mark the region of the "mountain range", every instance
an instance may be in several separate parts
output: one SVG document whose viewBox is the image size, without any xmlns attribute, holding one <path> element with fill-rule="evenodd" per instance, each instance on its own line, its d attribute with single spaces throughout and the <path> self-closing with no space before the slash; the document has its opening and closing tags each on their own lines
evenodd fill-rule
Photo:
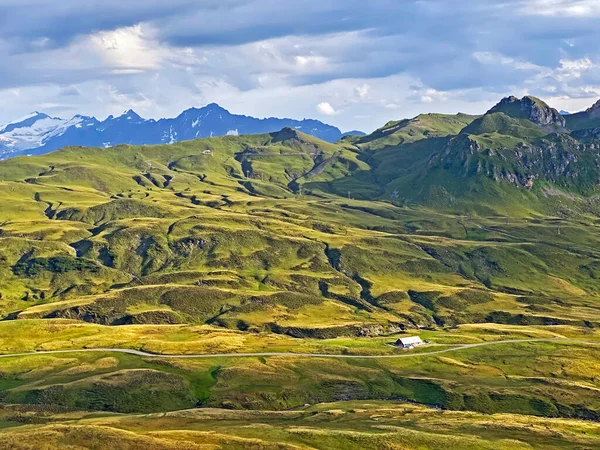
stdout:
<svg viewBox="0 0 600 450">
<path fill-rule="evenodd" d="M 258 194 L 279 198 L 304 192 L 327 196 L 332 195 L 368 200 L 384 200 L 402 204 L 417 204 L 446 209 L 501 213 L 519 209 L 553 214 L 560 208 L 589 212 L 600 186 L 600 100 L 585 111 L 564 116 L 540 99 L 530 96 L 519 98 L 511 96 L 503 99 L 483 115 L 449 114 L 422 114 L 413 118 L 390 122 L 368 135 L 343 135 L 338 129 L 315 121 L 292 121 L 288 119 L 258 119 L 233 115 L 215 104 L 186 111 L 175 119 L 145 120 L 132 111 L 103 122 L 81 116 L 65 121 L 38 114 L 1 128 L 0 139 L 19 136 L 19 145 L 30 148 L 21 151 L 13 145 L 10 155 L 46 153 L 59 148 L 72 146 L 115 147 L 119 142 L 138 146 L 154 142 L 162 144 L 193 140 L 197 136 L 226 135 L 228 139 L 216 138 L 195 142 L 205 150 L 225 146 L 228 156 L 223 162 L 198 160 L 203 177 L 213 173 L 242 184 L 242 189 Z M 179 150 L 169 147 L 164 164 L 170 171 L 181 163 L 174 159 Z M 262 130 L 282 127 L 281 131 L 257 134 Z M 185 167 L 194 168 L 196 163 L 186 162 Z M 256 176 L 267 182 L 257 184 Z M 56 168 L 51 176 L 59 176 Z"/>
<path fill-rule="evenodd" d="M 566 118 L 536 97 L 507 97 L 482 115 L 425 114 L 389 123 L 367 136 L 347 136 L 332 144 L 291 127 L 268 133 L 200 138 L 164 145 L 69 146 L 47 154 L 0 161 L 0 351 L 5 357 L 0 365 L 0 420 L 36 431 L 47 426 L 31 445 L 56 434 L 55 412 L 73 424 L 74 448 L 86 447 L 75 412 L 97 420 L 114 420 L 89 411 L 137 414 L 187 409 L 178 419 L 194 425 L 223 407 L 238 414 L 252 408 L 252 421 L 271 419 L 260 409 L 284 410 L 289 429 L 289 413 L 304 414 L 307 428 L 323 415 L 343 426 L 338 401 L 369 401 L 398 398 L 450 410 L 440 421 L 468 410 L 470 422 L 475 412 L 505 419 L 520 440 L 536 415 L 544 418 L 537 447 L 516 445 L 503 430 L 491 430 L 508 445 L 455 445 L 451 448 L 565 448 L 566 442 L 548 445 L 550 416 L 568 418 L 567 438 L 572 440 L 575 419 L 585 419 L 580 447 L 593 448 L 591 425 L 600 421 L 600 372 L 598 348 L 600 324 L 600 103 Z M 400 337 L 418 335 L 455 353 L 415 358 L 391 345 Z M 169 448 L 180 448 L 192 434 L 162 433 L 156 445 L 146 439 L 137 448 L 165 448 L 166 435 L 180 440 Z M 371 448 L 372 439 L 352 436 L 334 448 Z M 266 427 L 242 427 L 247 446 L 261 443 L 246 438 L 264 434 Z M 3 441 L 7 431 L 0 428 L 0 448 L 14 448 L 25 433 Z M 172 413 L 152 415 L 152 423 L 172 428 Z M 398 432 L 382 433 L 381 421 L 373 421 L 384 448 Z M 426 448 L 441 448 L 457 440 L 455 434 Z M 130 112 L 112 125 L 142 121 Z M 159 360 L 159 355 L 185 355 L 186 360 Z M 41 415 L 39 424 L 27 410 L 27 404 Z M 76 351 L 60 357 L 43 351 Z M 517 413 L 522 427 L 505 417 Z M 85 130 L 85 120 L 67 128 Z M 128 421 L 139 430 L 140 415 Z M 119 435 L 109 434 L 105 442 L 117 442 Z M 187 359 L 197 354 L 217 359 Z M 209 435 L 193 431 L 200 441 Z M 401 359 L 375 358 L 399 355 Z"/>
<path fill-rule="evenodd" d="M 0 127 L 0 159 L 22 155 L 35 155 L 47 153 L 66 146 L 107 147 L 123 144 L 143 145 L 148 144 L 169 144 L 185 140 L 215 136 L 246 134 L 257 134 L 278 131 L 287 126 L 329 142 L 336 142 L 347 134 L 356 135 L 365 134 L 358 131 L 353 131 L 343 134 L 339 129 L 316 120 L 306 119 L 302 120 L 271 118 L 259 119 L 247 116 L 233 114 L 213 102 L 205 107 L 188 109 L 175 118 L 155 120 L 142 118 L 132 110 L 127 111 L 117 117 L 109 116 L 104 122 L 92 117 L 77 115 L 68 120 L 50 116 L 40 112 L 34 112 L 25 117 Z"/>
<path fill-rule="evenodd" d="M 580 205 L 571 209 L 590 208 L 600 185 L 600 100 L 585 111 L 564 116 L 541 100 L 531 96 L 517 98 L 512 96 L 503 99 L 485 114 L 473 116 L 467 115 L 424 114 L 413 118 L 387 124 L 368 136 L 347 138 L 363 152 L 361 159 L 369 164 L 371 170 L 361 173 L 361 189 L 353 189 L 357 193 L 369 186 L 363 197 L 376 195 L 406 202 L 448 208 L 472 207 L 480 210 L 513 211 L 517 208 L 549 212 L 565 205 L 581 194 L 585 200 L 585 207 Z M 346 178 L 344 186 L 351 182 Z"/>
</svg>

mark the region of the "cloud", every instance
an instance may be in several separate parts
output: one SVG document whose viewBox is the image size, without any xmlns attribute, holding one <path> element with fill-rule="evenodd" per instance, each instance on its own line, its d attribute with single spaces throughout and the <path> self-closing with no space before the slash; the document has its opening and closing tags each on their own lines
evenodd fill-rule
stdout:
<svg viewBox="0 0 600 450">
<path fill-rule="evenodd" d="M 111 67 L 117 73 L 134 73 L 147 70 L 156 70 L 161 68 L 165 56 L 157 42 L 153 38 L 151 34 L 140 25 L 107 31 L 103 31 L 90 35 L 88 39 L 90 51 L 97 53 L 102 60 L 105 66 Z"/>
<path fill-rule="evenodd" d="M 585 75 L 590 70 L 600 67 L 598 63 L 593 63 L 588 57 L 580 59 L 572 60 L 564 59 L 560 61 L 560 67 L 556 71 L 556 76 L 557 80 L 562 81 L 573 79 L 578 79 Z"/>
<path fill-rule="evenodd" d="M 565 109 L 576 109 L 586 98 L 590 104 L 600 90 L 600 58 L 598 21 L 600 5 L 597 0 L 473 0 L 469 2 L 449 2 L 445 0 L 372 0 L 367 9 L 362 0 L 346 0 L 277 2 L 273 0 L 105 0 L 99 2 L 28 0 L 2 0 L 0 8 L 0 123 L 47 104 L 54 108 L 54 114 L 69 114 L 74 111 L 102 116 L 134 107 L 149 118 L 177 114 L 180 109 L 214 100 L 243 113 L 261 116 L 281 115 L 298 117 L 315 115 L 315 105 L 326 104 L 330 107 L 316 110 L 340 127 L 369 129 L 388 121 L 431 110 L 481 112 L 504 95 L 530 93 L 559 100 Z M 14 92 L 20 92 L 20 102 L 14 102 Z"/>
<path fill-rule="evenodd" d="M 319 113 L 323 115 L 330 116 L 334 116 L 338 114 L 339 112 L 334 109 L 328 102 L 322 102 L 318 104 L 316 108 Z"/>
<path fill-rule="evenodd" d="M 361 99 L 363 99 L 367 98 L 369 91 L 370 87 L 369 85 L 365 83 L 355 88 L 354 91 L 357 97 Z"/>
<path fill-rule="evenodd" d="M 416 92 L 418 99 L 423 103 L 445 102 L 448 98 L 448 94 L 444 92 L 440 92 L 434 89 L 428 88 Z"/>
<path fill-rule="evenodd" d="M 523 12 L 533 15 L 553 16 L 566 17 L 600 17 L 600 5 L 597 0 L 531 0 L 524 3 Z"/>
</svg>

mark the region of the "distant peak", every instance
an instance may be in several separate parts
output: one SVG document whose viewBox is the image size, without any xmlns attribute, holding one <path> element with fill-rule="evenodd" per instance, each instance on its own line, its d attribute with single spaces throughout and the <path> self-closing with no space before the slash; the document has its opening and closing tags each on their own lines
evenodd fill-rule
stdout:
<svg viewBox="0 0 600 450">
<path fill-rule="evenodd" d="M 121 117 L 124 117 L 134 119 L 141 119 L 141 115 L 140 117 L 134 110 L 130 109 L 123 113 Z"/>
<path fill-rule="evenodd" d="M 350 130 L 352 131 L 348 131 L 342 134 L 343 137 L 350 136 L 357 136 L 362 137 L 368 135 L 364 132 L 359 130 Z"/>
<path fill-rule="evenodd" d="M 205 110 L 223 112 L 228 112 L 227 110 L 218 104 L 213 102 L 206 105 L 206 106 L 200 109 Z"/>
<path fill-rule="evenodd" d="M 10 122 L 4 125 L 0 125 L 0 132 L 4 132 L 11 131 L 17 128 L 28 127 L 40 120 L 51 118 L 47 115 L 38 111 L 34 111 L 29 114 L 16 120 Z"/>
<path fill-rule="evenodd" d="M 297 130 L 293 128 L 289 127 L 284 127 L 278 134 L 293 136 L 299 136 L 300 134 L 301 133 Z"/>
<path fill-rule="evenodd" d="M 503 113 L 513 118 L 529 120 L 543 127 L 553 127 L 566 128 L 566 122 L 564 118 L 556 109 L 552 108 L 543 101 L 533 96 L 525 96 L 520 99 L 514 96 L 509 96 L 502 99 L 499 103 L 489 110 L 487 114 L 499 113 Z"/>
<path fill-rule="evenodd" d="M 290 141 L 288 140 L 305 141 L 304 134 L 295 129 L 290 127 L 285 127 L 280 131 L 272 134 L 275 142 Z"/>
<path fill-rule="evenodd" d="M 211 113 L 230 114 L 228 110 L 225 109 L 216 103 L 210 103 L 200 108 L 192 107 L 183 111 L 180 117 L 190 114 L 194 115 L 200 113 Z"/>
<path fill-rule="evenodd" d="M 77 114 L 72 118 L 77 119 L 86 120 L 95 119 L 95 118 L 91 116 L 87 116 L 79 114 Z"/>
<path fill-rule="evenodd" d="M 40 111 L 33 111 L 24 118 L 22 119 L 25 120 L 33 118 L 39 119 L 41 118 L 45 118 L 49 117 L 47 114 L 39 112 Z"/>
<path fill-rule="evenodd" d="M 496 105 L 492 109 L 492 110 L 499 107 L 503 105 L 519 104 L 534 104 L 543 105 L 549 108 L 544 102 L 536 97 L 528 95 L 523 97 L 519 99 L 518 97 L 512 95 L 504 98 Z"/>
<path fill-rule="evenodd" d="M 530 95 L 526 95 L 528 96 L 524 96 L 522 100 L 526 100 L 525 99 L 536 102 L 540 102 L 545 103 L 542 100 L 537 97 Z"/>
<path fill-rule="evenodd" d="M 600 100 L 599 100 L 591 106 L 588 110 L 588 111 L 592 111 L 598 109 L 600 109 Z"/>
</svg>

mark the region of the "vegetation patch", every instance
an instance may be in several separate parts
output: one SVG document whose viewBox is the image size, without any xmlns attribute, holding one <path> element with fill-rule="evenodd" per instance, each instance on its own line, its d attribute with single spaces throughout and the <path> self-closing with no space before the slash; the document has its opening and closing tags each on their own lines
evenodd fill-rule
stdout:
<svg viewBox="0 0 600 450">
<path fill-rule="evenodd" d="M 46 272 L 57 274 L 72 272 L 85 271 L 95 273 L 99 272 L 99 266 L 92 261 L 65 256 L 58 256 L 49 258 L 32 258 L 18 263 L 13 266 L 13 273 L 18 276 L 34 277 Z"/>
</svg>

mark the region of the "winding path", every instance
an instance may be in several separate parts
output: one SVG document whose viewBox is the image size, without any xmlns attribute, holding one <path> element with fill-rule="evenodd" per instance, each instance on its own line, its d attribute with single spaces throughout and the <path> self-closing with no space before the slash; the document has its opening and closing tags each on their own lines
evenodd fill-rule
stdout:
<svg viewBox="0 0 600 450">
<path fill-rule="evenodd" d="M 496 345 L 547 342 L 568 343 L 592 346 L 600 346 L 600 342 L 592 342 L 580 340 L 561 338 L 541 338 L 541 339 L 511 340 L 494 341 L 471 344 L 458 344 L 450 348 L 428 352 L 412 353 L 405 352 L 401 354 L 387 355 L 359 355 L 337 354 L 296 353 L 290 352 L 269 352 L 235 353 L 197 354 L 157 354 L 131 349 L 109 348 L 78 349 L 66 350 L 57 350 L 30 352 L 7 354 L 0 354 L 0 358 L 22 357 L 40 355 L 63 354 L 88 352 L 121 353 L 144 357 L 161 358 L 194 359 L 244 357 L 288 357 L 321 358 L 362 359 L 382 359 L 405 358 L 427 356 L 459 351 L 472 348 Z"/>
</svg>

